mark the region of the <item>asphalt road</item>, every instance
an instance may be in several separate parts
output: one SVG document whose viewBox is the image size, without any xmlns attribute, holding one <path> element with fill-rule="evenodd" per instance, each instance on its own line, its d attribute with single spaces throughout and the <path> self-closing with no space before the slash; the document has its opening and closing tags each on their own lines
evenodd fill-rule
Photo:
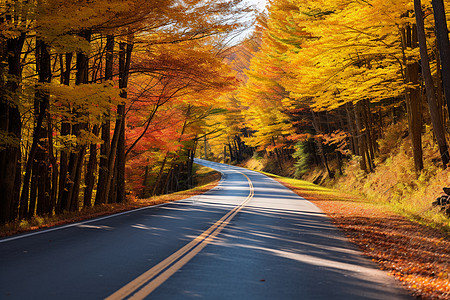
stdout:
<svg viewBox="0 0 450 300">
<path fill-rule="evenodd" d="M 264 175 L 240 168 L 198 160 L 200 164 L 222 171 L 223 177 L 218 186 L 206 194 L 160 206 L 141 209 L 117 215 L 32 233 L 15 236 L 0 240 L 0 299 L 235 299 L 412 299 L 395 282 L 360 253 L 318 208 Z"/>
</svg>

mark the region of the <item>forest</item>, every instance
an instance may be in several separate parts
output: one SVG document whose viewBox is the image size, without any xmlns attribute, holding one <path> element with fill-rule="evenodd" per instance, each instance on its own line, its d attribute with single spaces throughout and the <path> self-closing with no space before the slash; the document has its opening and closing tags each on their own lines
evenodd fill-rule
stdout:
<svg viewBox="0 0 450 300">
<path fill-rule="evenodd" d="M 2 194 L 0 202 L 0 223 L 62 213 L 108 203 L 123 203 L 132 192 L 141 197 L 186 188 L 192 185 L 191 171 L 195 145 L 205 134 L 205 116 L 215 113 L 222 104 L 219 95 L 232 89 L 235 80 L 230 68 L 224 62 L 224 52 L 231 36 L 245 29 L 254 10 L 234 1 L 57 1 L 0 1 L 0 98 L 0 190 Z"/>
<path fill-rule="evenodd" d="M 270 1 L 267 15 L 259 16 L 254 38 L 239 45 L 233 61 L 233 68 L 243 74 L 242 84 L 228 96 L 240 113 L 230 113 L 225 122 L 239 126 L 226 126 L 227 134 L 218 145 L 211 141 L 211 149 L 218 147 L 216 152 L 220 153 L 220 144 L 241 143 L 250 150 L 250 162 L 243 163 L 248 166 L 276 174 L 304 179 L 346 191 L 354 191 L 371 200 L 385 202 L 414 219 L 449 227 L 449 204 L 444 203 L 439 207 L 433 207 L 432 202 L 442 194 L 442 188 L 449 185 L 448 167 L 449 159 L 448 145 L 449 131 L 448 98 L 450 94 L 449 47 L 447 23 L 449 2 L 439 1 L 278 1 Z M 230 148 L 217 156 L 227 161 L 245 161 L 238 152 Z"/>
<path fill-rule="evenodd" d="M 70 1 L 0 1 L 0 192 L 0 223 L 58 214 L 110 203 L 124 203 L 133 197 L 142 198 L 193 188 L 193 160 L 195 156 L 233 164 L 260 164 L 262 170 L 348 189 L 357 188 L 372 197 L 384 197 L 406 209 L 409 205 L 401 200 L 415 192 L 422 203 L 410 202 L 411 213 L 423 212 L 448 182 L 447 168 L 450 161 L 448 149 L 450 90 L 450 48 L 447 25 L 449 3 L 442 1 L 323 0 L 319 1 L 270 0 L 265 11 L 258 11 L 243 1 L 136 1 L 132 0 Z M 236 38 L 251 26 L 256 29 L 237 43 Z"/>
</svg>

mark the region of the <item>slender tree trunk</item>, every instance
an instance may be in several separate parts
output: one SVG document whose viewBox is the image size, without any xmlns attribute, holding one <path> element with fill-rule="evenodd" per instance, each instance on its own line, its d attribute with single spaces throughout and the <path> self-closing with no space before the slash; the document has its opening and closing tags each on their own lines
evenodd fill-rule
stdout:
<svg viewBox="0 0 450 300">
<path fill-rule="evenodd" d="M 188 159 L 187 164 L 188 182 L 188 188 L 192 188 L 194 187 L 193 176 L 193 167 L 195 155 L 195 153 L 193 149 L 192 150 L 188 150 Z"/>
<path fill-rule="evenodd" d="M 56 209 L 57 194 L 58 184 L 58 178 L 59 174 L 58 173 L 57 158 L 54 151 L 53 146 L 53 128 L 50 113 L 47 113 L 47 124 L 48 128 L 47 131 L 48 135 L 49 155 L 51 165 L 50 168 L 52 176 L 51 182 L 50 203 L 48 214 L 52 214 L 54 209 Z"/>
<path fill-rule="evenodd" d="M 50 162 L 48 132 L 48 124 L 43 125 L 39 130 L 39 134 L 37 152 L 35 158 L 37 177 L 37 211 L 38 215 L 48 214 L 50 207 L 51 181 L 50 166 Z M 37 69 L 40 83 L 50 83 L 51 79 L 51 60 L 48 47 L 45 43 L 38 41 L 37 44 L 37 51 L 38 55 L 37 62 Z M 35 111 L 39 114 L 44 114 L 44 120 L 48 113 L 50 93 L 47 87 L 38 85 L 36 95 Z"/>
<path fill-rule="evenodd" d="M 374 167 L 375 167 L 373 161 L 375 158 L 375 143 L 372 130 L 373 126 L 372 127 L 370 123 L 370 119 L 369 115 L 371 114 L 370 109 L 370 104 L 369 100 L 365 99 L 367 100 L 363 100 L 362 105 L 363 119 L 364 125 L 366 129 L 364 133 L 365 133 L 365 137 L 367 142 L 367 146 L 368 150 L 367 153 L 370 171 L 373 171 Z"/>
<path fill-rule="evenodd" d="M 241 140 L 238 134 L 237 136 L 236 134 L 235 138 L 235 142 L 237 145 L 239 161 L 243 161 L 243 152 Z"/>
<path fill-rule="evenodd" d="M 433 12 L 434 12 L 435 26 L 436 36 L 442 70 L 442 81 L 447 105 L 447 109 L 450 113 L 450 43 L 448 35 L 449 34 L 447 24 L 446 17 L 443 0 L 432 0 Z"/>
<path fill-rule="evenodd" d="M 441 75 L 442 70 L 441 69 L 441 64 L 439 56 L 439 52 L 437 48 L 437 44 L 436 43 L 434 53 L 436 56 L 436 61 L 437 67 L 435 79 L 436 81 L 436 99 L 441 118 L 444 128 L 447 128 L 448 121 L 449 121 L 446 115 L 446 104 L 445 102 L 443 93 L 444 93 L 442 84 L 443 86 Z"/>
<path fill-rule="evenodd" d="M 103 142 L 100 149 L 99 176 L 98 174 L 97 192 L 95 201 L 95 205 L 103 203 L 106 203 L 107 199 L 106 193 L 106 189 L 108 185 L 109 174 L 110 170 L 108 167 L 109 164 L 108 159 L 110 155 L 111 147 L 111 141 L 110 130 L 111 126 L 110 115 L 108 112 L 104 117 L 104 121 L 101 128 L 101 137 Z M 114 36 L 108 34 L 106 45 L 105 80 L 113 80 L 113 69 L 114 47 Z"/>
<path fill-rule="evenodd" d="M 233 142 L 234 147 L 236 150 L 237 162 L 241 162 L 242 160 L 241 151 L 240 153 L 239 145 L 234 137 Z M 273 138 L 272 136 L 272 141 L 274 142 Z M 275 144 L 274 145 L 275 147 Z"/>
<path fill-rule="evenodd" d="M 124 115 L 125 111 L 125 107 L 122 105 L 120 105 L 117 112 L 118 116 L 115 123 L 115 128 L 111 143 L 108 159 L 107 173 L 106 184 L 104 191 L 104 202 L 99 203 L 111 203 L 114 197 L 112 196 L 115 192 L 112 187 L 114 186 L 115 177 L 115 165 L 117 150 L 117 146 L 119 138 L 120 127 L 124 125 L 121 118 L 119 118 L 120 115 Z"/>
<path fill-rule="evenodd" d="M 121 125 L 119 129 L 119 136 L 117 149 L 116 166 L 117 177 L 116 188 L 117 196 L 116 201 L 120 203 L 126 201 L 125 192 L 125 120 L 125 104 L 120 104 L 118 108 L 118 116 L 121 120 Z M 132 38 L 129 38 L 129 42 L 125 43 L 123 42 L 119 44 L 120 51 L 119 54 L 119 87 L 121 91 L 120 95 L 123 99 L 127 99 L 127 94 L 126 89 L 128 85 L 128 80 L 131 61 L 131 57 L 133 46 Z"/>
<path fill-rule="evenodd" d="M 84 207 L 92 207 L 92 197 L 95 181 L 95 176 L 97 165 L 97 143 L 91 143 L 89 150 L 89 159 L 88 164 L 86 168 L 85 178 L 84 201 Z M 95 125 L 92 131 L 93 135 L 98 136 L 100 129 L 98 125 Z"/>
<path fill-rule="evenodd" d="M 232 147 L 230 142 L 228 140 L 228 146 L 230 154 L 230 164 L 234 159 L 234 157 Z"/>
<path fill-rule="evenodd" d="M 145 167 L 144 177 L 142 181 L 142 188 L 141 195 L 138 196 L 141 198 L 145 198 L 147 196 L 148 182 L 149 167 L 147 164 Z"/>
<path fill-rule="evenodd" d="M 351 136 L 350 138 L 351 142 L 351 146 L 352 152 L 354 155 L 359 156 L 359 147 L 357 138 L 357 134 L 354 121 L 354 113 L 351 111 L 354 109 L 352 103 L 347 103 L 345 109 L 346 107 L 346 112 L 348 125 Z"/>
<path fill-rule="evenodd" d="M 367 156 L 367 147 L 366 142 L 364 137 L 363 128 L 361 117 L 361 105 L 362 105 L 361 101 L 356 104 L 355 108 L 355 112 L 356 128 L 358 136 L 357 135 L 358 140 L 359 150 L 361 158 L 361 163 L 360 165 L 361 169 L 367 172 L 369 171 L 368 167 Z"/>
<path fill-rule="evenodd" d="M 322 142 L 322 138 L 316 138 L 314 139 L 318 148 L 319 154 L 322 164 L 325 168 L 327 171 L 329 178 L 334 178 L 334 173 L 330 170 L 323 146 Z M 322 132 L 319 118 L 311 109 L 313 126 L 317 134 L 321 134 Z"/>
<path fill-rule="evenodd" d="M 67 197 L 63 197 L 65 189 L 68 185 L 67 181 L 68 177 L 69 152 L 67 148 L 62 148 L 60 156 L 60 171 L 58 194 L 57 206 L 56 210 L 59 214 L 66 208 L 67 204 Z M 70 73 L 72 61 L 73 53 L 66 53 L 65 58 L 65 63 L 63 60 L 63 55 L 60 56 L 61 78 L 61 84 L 69 86 L 70 82 Z M 63 138 L 71 134 L 71 128 L 72 130 L 71 122 L 63 117 L 61 125 L 61 137 Z M 70 110 L 69 106 L 67 109 Z"/>
<path fill-rule="evenodd" d="M 170 168 L 168 173 L 164 184 L 162 188 L 162 193 L 164 194 L 168 194 L 170 189 L 169 190 L 169 186 L 170 180 L 171 180 L 173 176 L 173 171 L 174 167 L 173 164 Z"/>
<path fill-rule="evenodd" d="M 224 145 L 223 150 L 223 154 L 224 160 L 223 158 L 223 163 L 226 163 L 227 152 L 227 148 L 226 145 Z"/>
<path fill-rule="evenodd" d="M 423 13 L 420 0 L 414 0 L 414 5 L 417 27 L 417 33 L 420 51 L 422 73 L 425 83 L 427 99 L 434 133 L 438 144 L 444 169 L 450 161 L 449 157 L 448 148 L 444 130 L 437 105 L 435 90 L 430 68 L 429 59 L 427 49 Z"/>
<path fill-rule="evenodd" d="M 77 153 L 77 159 L 76 164 L 74 169 L 75 173 L 74 177 L 72 177 L 74 180 L 73 188 L 71 198 L 69 210 L 72 211 L 78 211 L 80 206 L 79 197 L 80 188 L 81 182 L 81 176 L 82 172 L 83 162 L 86 152 L 86 146 L 84 146 L 80 148 L 82 149 Z"/>
<path fill-rule="evenodd" d="M 208 156 L 207 145 L 207 137 L 205 133 L 204 140 L 204 156 L 205 160 L 208 160 Z"/>
<path fill-rule="evenodd" d="M 407 108 L 409 133 L 412 144 L 415 168 L 416 172 L 420 172 L 423 168 L 422 136 L 422 124 L 421 99 L 419 90 L 416 88 L 407 88 L 406 93 L 407 91 L 406 100 Z M 403 60 L 406 67 L 405 72 L 406 77 L 404 82 L 417 86 L 419 82 L 419 66 L 417 62 L 410 62 L 406 57 L 403 50 Z M 402 45 L 404 51 L 407 48 L 417 48 L 417 30 L 414 25 L 413 27 L 407 26 L 402 30 Z"/>
<path fill-rule="evenodd" d="M 152 195 L 158 195 L 160 182 L 161 182 L 164 169 L 165 165 L 167 161 L 168 156 L 168 152 L 166 152 L 165 156 L 163 161 L 159 172 L 155 183 L 154 186 L 152 193 Z"/>
</svg>

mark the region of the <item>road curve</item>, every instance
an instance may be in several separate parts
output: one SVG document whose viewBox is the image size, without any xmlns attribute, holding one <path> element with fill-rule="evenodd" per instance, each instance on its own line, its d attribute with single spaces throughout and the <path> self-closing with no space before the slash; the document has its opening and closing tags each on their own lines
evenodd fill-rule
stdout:
<svg viewBox="0 0 450 300">
<path fill-rule="evenodd" d="M 202 195 L 164 205 L 156 206 L 52 229 L 0 239 L 0 299 L 412 299 L 393 279 L 380 270 L 359 252 L 316 206 L 295 194 L 275 181 L 259 173 L 236 167 L 200 160 L 195 162 L 216 169 L 224 175 L 217 187 Z"/>
</svg>

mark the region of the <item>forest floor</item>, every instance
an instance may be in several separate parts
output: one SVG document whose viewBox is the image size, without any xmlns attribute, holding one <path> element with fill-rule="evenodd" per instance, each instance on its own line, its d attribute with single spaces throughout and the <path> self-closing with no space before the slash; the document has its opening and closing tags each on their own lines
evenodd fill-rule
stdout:
<svg viewBox="0 0 450 300">
<path fill-rule="evenodd" d="M 275 176 L 271 176 L 291 189 L 299 195 L 312 202 L 324 211 L 332 219 L 334 224 L 343 230 L 349 239 L 374 261 L 378 263 L 380 268 L 396 278 L 415 296 L 420 299 L 450 299 L 450 236 L 447 232 L 425 226 L 410 220 L 394 212 L 386 205 L 373 203 L 358 196 L 318 186 L 305 181 Z"/>
<path fill-rule="evenodd" d="M 63 214 L 54 216 L 42 217 L 36 216 L 32 219 L 19 222 L 15 222 L 9 223 L 0 227 L 0 237 L 8 236 L 24 232 L 68 224 L 85 220 L 118 213 L 143 207 L 156 205 L 184 199 L 204 193 L 217 185 L 221 177 L 220 173 L 214 171 L 205 167 L 201 167 L 197 173 L 197 187 L 187 190 L 165 195 L 155 196 L 144 199 L 139 199 L 128 195 L 128 202 L 122 203 L 107 204 L 95 206 L 90 208 L 86 208 L 78 212 L 67 212 Z"/>
</svg>

